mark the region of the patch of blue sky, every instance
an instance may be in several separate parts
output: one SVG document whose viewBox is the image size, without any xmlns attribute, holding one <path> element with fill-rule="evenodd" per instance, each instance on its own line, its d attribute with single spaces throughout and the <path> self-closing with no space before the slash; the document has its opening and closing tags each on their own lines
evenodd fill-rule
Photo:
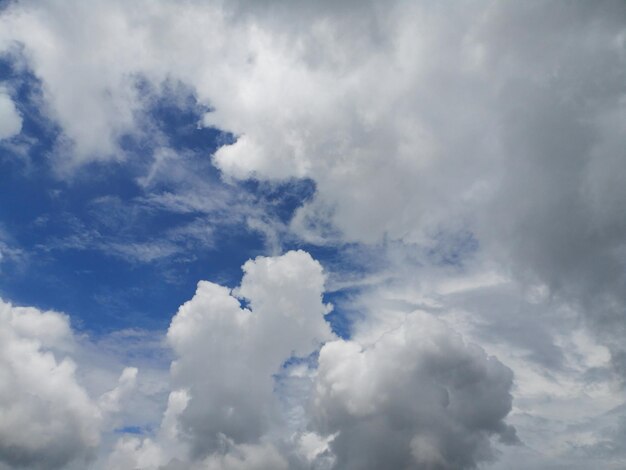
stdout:
<svg viewBox="0 0 626 470">
<path fill-rule="evenodd" d="M 115 434 L 121 434 L 142 435 L 148 434 L 152 431 L 139 426 L 122 426 L 124 427 L 116 428 L 114 431 Z"/>
<path fill-rule="evenodd" d="M 240 266 L 250 257 L 263 252 L 264 247 L 261 235 L 246 228 L 241 222 L 225 223 L 225 216 L 216 220 L 199 210 L 178 211 L 152 203 L 149 197 L 169 189 L 167 184 L 155 186 L 150 194 L 137 180 L 150 162 L 154 148 L 140 141 L 146 137 L 126 136 L 123 151 L 128 153 L 125 163 L 92 163 L 83 168 L 70 180 L 61 180 L 55 176 L 48 157 L 59 137 L 58 128 L 39 113 L 36 101 L 38 82 L 30 73 L 14 69 L 9 61 L 2 61 L 0 80 L 10 83 L 17 106 L 24 119 L 23 133 L 19 138 L 29 144 L 26 155 L 17 155 L 14 147 L 7 145 L 0 148 L 0 226 L 5 237 L 25 254 L 15 263 L 4 260 L 1 273 L 0 295 L 17 303 L 55 309 L 70 313 L 75 324 L 91 331 L 108 331 L 125 327 L 164 328 L 179 305 L 191 297 L 198 279 L 207 279 L 235 286 L 241 278 Z M 204 110 L 190 105 L 186 97 L 182 108 L 177 108 L 172 97 L 165 95 L 161 99 L 153 97 L 148 119 L 163 133 L 161 141 L 176 151 L 187 151 L 185 164 L 190 164 L 206 186 L 220 186 L 223 191 L 239 192 L 240 188 L 225 188 L 216 170 L 210 163 L 210 156 L 219 146 L 229 142 L 230 137 L 214 129 L 198 128 L 197 123 Z M 198 221 L 193 233 L 185 235 L 185 228 Z M 222 229 L 210 232 L 221 223 Z"/>
<path fill-rule="evenodd" d="M 324 302 L 332 304 L 333 309 L 325 318 L 329 322 L 334 333 L 344 339 L 350 338 L 354 323 L 363 317 L 363 312 L 356 307 L 353 301 L 362 289 L 369 278 L 384 270 L 387 265 L 384 245 L 367 246 L 362 244 L 350 243 L 339 245 L 316 245 L 293 242 L 288 245 L 289 249 L 304 249 L 323 264 L 328 275 L 324 297 Z"/>
<path fill-rule="evenodd" d="M 17 138 L 27 145 L 25 155 L 16 155 L 14 146 L 3 146 L 0 151 L 0 226 L 5 237 L 25 254 L 16 261 L 4 260 L 0 273 L 0 296 L 17 303 L 68 312 L 77 328 L 97 334 L 124 328 L 165 329 L 179 305 L 192 297 L 197 281 L 204 279 L 230 286 L 238 285 L 242 277 L 241 266 L 250 258 L 267 253 L 263 235 L 246 226 L 246 214 L 237 214 L 237 205 L 262 208 L 261 215 L 280 223 L 287 224 L 296 209 L 314 196 L 315 186 L 311 180 L 291 180 L 277 185 L 252 180 L 236 185 L 223 183 L 210 158 L 218 147 L 235 141 L 231 134 L 198 126 L 201 116 L 210 110 L 197 104 L 191 92 L 175 84 L 158 91 L 139 81 L 148 107 L 142 120 L 144 129 L 121 137 L 121 150 L 127 154 L 124 162 L 96 162 L 84 166 L 71 178 L 64 180 L 55 175 L 48 156 L 53 152 L 60 134 L 57 126 L 39 112 L 39 82 L 27 71 L 17 69 L 6 59 L 0 65 L 0 80 L 11 83 L 15 101 L 24 119 L 23 133 Z M 301 248 L 310 252 L 326 266 L 337 272 L 355 268 L 342 247 L 320 247 L 292 241 L 283 246 L 285 250 Z M 154 153 L 160 146 L 177 153 L 175 164 L 180 167 L 182 181 L 170 178 L 171 172 L 147 185 L 141 179 L 154 163 Z M 337 334 L 347 338 L 349 329 L 339 307 L 339 293 L 328 293 L 328 301 L 338 304 L 328 318 Z M 223 197 L 226 204 L 204 209 Z M 195 178 L 192 187 L 184 188 L 190 177 Z M 199 197 L 201 202 L 184 202 Z M 175 205 L 171 203 L 172 198 L 181 198 Z"/>
<path fill-rule="evenodd" d="M 270 210 L 273 217 L 285 224 L 289 223 L 296 209 L 312 199 L 315 193 L 316 189 L 315 183 L 310 179 L 291 179 L 278 184 L 273 182 L 263 182 L 255 179 L 251 179 L 241 183 L 243 187 L 259 201 L 266 208 Z"/>
</svg>

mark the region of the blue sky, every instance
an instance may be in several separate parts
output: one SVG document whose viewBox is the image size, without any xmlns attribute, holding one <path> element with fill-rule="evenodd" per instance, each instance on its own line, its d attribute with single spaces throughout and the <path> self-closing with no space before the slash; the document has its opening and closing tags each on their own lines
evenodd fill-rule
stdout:
<svg viewBox="0 0 626 470">
<path fill-rule="evenodd" d="M 17 0 L 0 3 L 0 378 L 0 470 L 178 470 L 473 469 L 624 468 L 624 372 L 626 313 L 626 177 L 624 161 L 626 10 L 622 2 L 391 2 L 383 8 L 376 2 L 171 2 L 109 0 L 48 2 Z"/>
<path fill-rule="evenodd" d="M 0 79 L 12 89 L 12 96 L 23 119 L 19 150 L 6 143 L 3 147 L 0 193 L 5 202 L 1 210 L 3 240 L 15 253 L 6 257 L 3 266 L 2 297 L 17 304 L 62 311 L 71 315 L 75 327 L 95 335 L 125 328 L 165 329 L 179 306 L 193 295 L 198 280 L 205 279 L 236 287 L 242 277 L 241 266 L 249 259 L 268 252 L 264 235 L 246 225 L 244 220 L 226 220 L 216 215 L 217 224 L 199 210 L 174 211 L 150 204 L 149 197 L 176 190 L 176 184 L 165 181 L 146 189 L 137 181 L 147 172 L 156 145 L 148 134 L 128 135 L 120 137 L 120 149 L 132 163 L 93 163 L 67 178 L 56 174 L 50 159 L 60 138 L 58 126 L 40 112 L 41 83 L 27 70 L 17 70 L 9 58 L 2 61 Z M 150 106 L 142 117 L 147 127 L 173 150 L 185 154 L 185 160 L 179 164 L 188 168 L 208 187 L 215 188 L 263 209 L 266 217 L 284 224 L 289 222 L 295 210 L 314 195 L 315 183 L 306 179 L 270 184 L 254 180 L 225 184 L 209 158 L 221 146 L 235 141 L 233 134 L 198 126 L 201 115 L 208 110 L 197 103 L 191 92 L 182 96 L 175 94 L 149 95 Z M 284 250 L 302 248 L 316 254 L 316 258 L 359 273 L 366 269 L 360 265 L 346 266 L 337 248 L 313 246 L 298 240 L 284 241 Z M 341 313 L 341 291 L 326 295 L 338 307 L 328 318 L 342 337 L 348 334 L 349 319 Z M 173 237 L 171 233 L 198 222 L 202 224 L 197 240 Z"/>
<path fill-rule="evenodd" d="M 87 330 L 100 331 L 129 327 L 164 328 L 179 305 L 192 294 L 198 279 L 214 279 L 235 284 L 241 276 L 239 267 L 253 254 L 262 252 L 263 244 L 260 236 L 241 227 L 227 229 L 228 234 L 219 240 L 219 247 L 201 242 L 193 255 L 183 252 L 144 262 L 109 251 L 105 244 L 159 243 L 167 240 L 166 231 L 195 221 L 199 214 L 180 214 L 143 206 L 139 200 L 146 195 L 136 180 L 153 151 L 151 143 L 124 137 L 123 149 L 137 160 L 137 165 L 97 164 L 83 170 L 86 177 L 59 178 L 52 169 L 49 159 L 59 136 L 55 124 L 40 114 L 36 102 L 41 86 L 30 72 L 17 73 L 8 61 L 2 63 L 2 77 L 18 92 L 13 96 L 24 119 L 22 134 L 28 156 L 22 157 L 10 148 L 3 148 L 1 197 L 9 203 L 2 206 L 2 222 L 5 239 L 21 253 L 13 263 L 10 258 L 3 268 L 3 296 L 17 303 L 64 311 L 76 315 L 74 321 Z M 197 129 L 198 116 L 193 107 L 181 109 L 160 96 L 146 118 L 162 131 L 164 137 L 173 148 L 190 153 L 191 164 L 201 171 L 200 176 L 212 185 L 220 185 L 219 175 L 209 162 L 210 155 L 220 144 L 233 138 L 214 129 Z M 164 283 L 164 272 L 169 274 Z"/>
</svg>

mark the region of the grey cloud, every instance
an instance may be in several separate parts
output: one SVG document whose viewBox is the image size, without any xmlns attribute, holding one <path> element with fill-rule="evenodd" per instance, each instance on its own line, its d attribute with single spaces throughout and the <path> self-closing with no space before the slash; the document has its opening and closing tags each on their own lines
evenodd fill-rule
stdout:
<svg viewBox="0 0 626 470">
<path fill-rule="evenodd" d="M 503 421 L 511 408 L 512 372 L 493 357 L 487 357 L 483 351 L 474 345 L 466 345 L 462 339 L 445 325 L 426 314 L 413 313 L 398 329 L 383 333 L 378 341 L 366 346 L 344 341 L 327 343 L 321 350 L 314 398 L 317 427 L 325 433 L 338 433 L 330 445 L 337 457 L 336 468 L 354 469 L 399 468 L 450 469 L 473 468 L 480 462 L 493 458 L 489 437 L 496 436 L 510 444 L 517 442 L 515 430 Z"/>
<path fill-rule="evenodd" d="M 626 285 L 625 264 L 626 217 L 618 202 L 626 199 L 623 181 L 626 169 L 617 142 L 624 142 L 624 133 L 616 127 L 623 117 L 624 75 L 624 22 L 626 10 L 621 2 L 575 3 L 553 3 L 547 6 L 531 2 L 523 5 L 501 5 L 493 9 L 495 21 L 485 31 L 486 53 L 496 76 L 501 77 L 501 90 L 496 102 L 501 121 L 500 145 L 503 156 L 503 174 L 494 197 L 489 203 L 480 226 L 480 236 L 490 250 L 522 279 L 532 282 L 537 279 L 548 285 L 553 295 L 579 309 L 588 321 L 619 354 L 621 347 L 613 338 L 623 330 L 626 307 L 624 293 Z"/>
</svg>

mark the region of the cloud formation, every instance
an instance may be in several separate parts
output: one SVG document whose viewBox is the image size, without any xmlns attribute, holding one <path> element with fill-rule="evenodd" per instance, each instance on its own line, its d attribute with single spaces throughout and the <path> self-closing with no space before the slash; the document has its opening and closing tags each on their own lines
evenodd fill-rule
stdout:
<svg viewBox="0 0 626 470">
<path fill-rule="evenodd" d="M 126 414 L 126 399 L 135 392 L 138 370 L 132 367 L 124 368 L 117 382 L 110 380 L 110 368 L 116 369 L 118 364 L 111 364 L 105 353 L 93 352 L 93 343 L 75 332 L 71 327 L 68 316 L 54 311 L 42 311 L 32 307 L 17 307 L 0 299 L 0 417 L 0 470 L 25 469 L 40 470 L 81 469 L 94 464 L 103 444 L 103 435 L 110 432 L 119 415 Z M 97 387 L 93 386 L 93 377 L 107 377 L 103 384 L 105 391 L 100 394 Z"/>
<path fill-rule="evenodd" d="M 75 364 L 66 354 L 73 340 L 67 317 L 55 312 L 41 312 L 35 309 L 18 307 L 2 302 L 0 308 L 0 410 L 0 468 L 25 468 L 58 469 L 65 468 L 74 461 L 86 461 L 93 453 L 99 442 L 100 411 L 76 379 Z"/>
<path fill-rule="evenodd" d="M 324 278 L 321 266 L 303 251 L 292 251 L 276 258 L 260 257 L 245 263 L 241 286 L 233 290 L 202 280 L 193 298 L 179 309 L 168 330 L 168 341 L 176 354 L 171 366 L 172 390 L 162 423 L 154 439 L 121 438 L 108 460 L 109 468 L 173 469 L 336 468 L 379 468 L 383 465 L 406 468 L 470 468 L 493 457 L 490 438 L 497 436 L 509 445 L 517 442 L 515 430 L 504 421 L 511 408 L 512 371 L 476 346 L 464 342 L 459 335 L 439 320 L 416 311 L 400 327 L 375 331 L 380 339 L 370 344 L 335 339 L 323 317 L 330 309 L 322 301 Z M 313 362 L 303 360 L 318 350 L 320 358 Z M 303 414 L 294 420 L 294 402 Z M 241 298 L 249 301 L 248 308 L 241 307 Z"/>
<path fill-rule="evenodd" d="M 330 310 L 322 301 L 324 279 L 321 266 L 305 252 L 295 251 L 276 258 L 258 258 L 245 264 L 241 286 L 235 291 L 236 295 L 249 301 L 249 309 L 241 307 L 240 302 L 227 288 L 208 282 L 199 283 L 195 296 L 181 308 L 172 321 L 167 338 L 177 356 L 172 366 L 174 387 L 186 390 L 189 395 L 189 403 L 179 417 L 182 428 L 192 442 L 192 452 L 200 456 L 216 451 L 225 439 L 232 440 L 236 444 L 254 443 L 268 431 L 276 417 L 273 376 L 279 373 L 283 363 L 293 356 L 305 357 L 312 353 L 325 341 L 334 337 L 323 317 Z"/>
<path fill-rule="evenodd" d="M 317 426 L 327 434 L 337 433 L 329 446 L 337 457 L 335 468 L 348 469 L 405 468 L 442 469 L 474 468 L 478 462 L 493 458 L 489 437 L 496 435 L 509 445 L 517 442 L 514 428 L 505 424 L 504 419 L 511 409 L 512 372 L 493 357 L 488 357 L 478 346 L 465 344 L 461 337 L 442 322 L 424 313 L 415 312 L 401 326 L 390 331 L 383 331 L 376 341 L 365 346 L 353 341 L 328 342 L 320 351 L 318 374 L 314 396 Z"/>
<path fill-rule="evenodd" d="M 590 5 L 580 2 L 554 2 L 549 5 L 496 3 L 433 6 L 427 3 L 395 2 L 382 10 L 374 2 L 324 3 L 313 9 L 302 2 L 267 2 L 262 10 L 250 2 L 186 4 L 184 9 L 150 1 L 130 6 L 124 2 L 58 3 L 15 2 L 3 11 L 0 47 L 15 52 L 19 45 L 29 66 L 41 80 L 49 114 L 59 123 L 72 150 L 59 153 L 57 164 L 63 168 L 98 159 L 125 158 L 118 144 L 122 135 L 141 132 L 148 118 L 138 79 L 153 83 L 157 89 L 170 81 L 180 81 L 195 91 L 198 101 L 212 109 L 202 122 L 235 133 L 237 141 L 218 150 L 213 160 L 227 177 L 264 179 L 311 178 L 318 185 L 315 199 L 301 208 L 292 223 L 293 230 L 306 239 L 319 241 L 339 232 L 342 240 L 374 242 L 387 238 L 421 242 L 441 232 L 470 228 L 495 257 L 522 276 L 535 276 L 552 289 L 579 300 L 592 298 L 599 311 L 591 322 L 608 331 L 616 327 L 623 317 L 612 305 L 624 306 L 623 245 L 625 221 L 619 206 L 624 198 L 621 120 L 624 114 L 624 5 L 608 1 Z"/>
<path fill-rule="evenodd" d="M 603 412 L 580 397 L 602 391 L 604 412 L 624 397 L 610 389 L 614 371 L 625 378 L 626 272 L 626 167 L 623 156 L 626 109 L 626 8 L 623 2 L 466 2 L 453 5 L 428 2 L 303 2 L 185 2 L 183 7 L 163 2 L 81 1 L 12 2 L 0 12 L 0 51 L 31 70 L 40 81 L 44 113 L 61 129 L 51 158 L 58 175 L 69 175 L 91 162 L 125 162 L 136 156 L 122 144 L 127 136 L 148 135 L 155 143 L 152 168 L 138 182 L 145 188 L 165 178 L 173 191 L 146 203 L 206 213 L 228 213 L 235 199 L 219 194 L 185 167 L 185 157 L 167 148 L 150 120 L 152 96 L 179 82 L 207 111 L 198 124 L 234 133 L 210 158 L 235 193 L 241 180 L 275 182 L 307 178 L 315 183 L 315 192 L 280 229 L 290 241 L 345 248 L 347 243 L 382 252 L 378 277 L 352 298 L 362 315 L 347 340 L 336 340 L 325 321 L 324 276 L 321 265 L 302 251 L 247 262 L 240 287 L 233 290 L 205 280 L 173 319 L 166 339 L 173 352 L 170 398 L 160 429 L 150 437 L 122 437 L 108 460 L 110 468 L 233 468 L 318 466 L 363 467 L 471 468 L 494 457 L 493 437 L 511 443 L 516 433 L 504 421 L 511 409 L 512 368 L 519 379 L 517 424 L 536 430 L 541 419 L 557 422 L 542 405 L 548 395 L 563 399 L 551 409 L 577 416 L 572 402 Z M 46 458 L 57 466 L 88 455 L 98 441 L 92 400 L 85 396 L 79 410 L 60 403 L 58 419 L 79 423 L 54 436 L 68 445 L 7 435 L 6 465 Z M 62 323 L 55 314 L 37 313 L 37 325 L 57 322 L 57 328 L 42 328 L 36 338 L 10 319 L 7 340 L 28 351 L 25 361 L 48 371 L 36 376 L 44 397 L 54 392 L 48 383 L 58 378 L 77 396 L 82 393 L 70 362 L 59 361 L 45 349 Z M 167 257 L 185 247 L 212 243 L 207 223 L 166 234 L 186 243 L 108 245 L 122 257 L 135 252 L 140 262 Z M 554 458 L 587 452 L 599 455 L 607 442 L 602 436 L 620 436 L 620 427 L 600 433 L 587 415 L 591 438 L 577 433 L 576 449 L 556 438 Z M 10 98 L 0 92 L 0 139 L 19 134 L 22 120 Z M 287 417 L 280 383 L 298 397 Z M 260 215 L 251 223 L 273 234 L 279 251 L 278 231 Z M 102 409 L 119 409 L 116 391 L 101 400 Z M 8 358 L 4 368 L 22 385 L 26 368 L 13 370 Z M 573 398 L 562 392 L 564 382 L 581 392 Z M 563 436 L 573 431 L 573 422 L 560 420 Z M 132 380 L 129 371 L 119 385 L 119 394 Z M 30 413 L 39 405 L 37 399 L 21 408 Z M 493 274 L 490 281 L 475 279 L 485 272 Z"/>
</svg>

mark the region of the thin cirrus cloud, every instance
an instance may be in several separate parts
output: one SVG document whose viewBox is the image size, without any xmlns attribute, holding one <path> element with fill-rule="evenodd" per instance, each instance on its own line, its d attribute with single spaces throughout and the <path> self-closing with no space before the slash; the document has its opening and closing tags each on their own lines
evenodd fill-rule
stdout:
<svg viewBox="0 0 626 470">
<path fill-rule="evenodd" d="M 164 284 L 202 279 L 194 295 L 187 285 L 162 347 L 174 356 L 159 365 L 170 370 L 169 379 L 150 369 L 128 372 L 107 388 L 70 364 L 72 352 L 18 327 L 21 318 L 42 334 L 48 323 L 63 325 L 62 338 L 81 337 L 82 347 L 96 352 L 98 341 L 71 330 L 66 316 L 4 305 L 6 343 L 0 363 L 17 390 L 6 389 L 0 410 L 43 431 L 0 433 L 0 462 L 7 467 L 66 468 L 86 462 L 98 469 L 407 468 L 429 469 L 514 468 L 527 461 L 535 468 L 620 468 L 626 456 L 619 444 L 622 435 L 626 266 L 626 166 L 624 158 L 626 7 L 620 2 L 388 2 L 184 2 L 9 2 L 0 12 L 0 53 L 15 68 L 36 77 L 38 113 L 56 129 L 43 159 L 35 150 L 36 135 L 21 139 L 20 175 L 41 174 L 31 168 L 46 168 L 45 184 L 79 194 L 80 183 L 108 172 L 112 188 L 86 200 L 87 216 L 57 202 L 40 221 L 77 220 L 69 235 L 48 237 L 35 251 L 15 243 L 13 264 L 46 256 L 45 266 L 53 264 L 58 251 L 100 250 L 138 267 L 159 262 Z M 10 143 L 32 132 L 17 74 L 0 85 L 0 140 Z M 188 146 L 176 146 L 174 119 L 162 120 L 155 111 L 159 95 L 191 115 L 185 122 Z M 213 259 L 223 272 L 196 269 L 202 250 L 223 251 L 228 240 L 244 233 L 226 261 Z M 114 397 L 136 394 L 134 400 L 161 403 L 135 415 Z M 95 352 L 91 358 L 111 376 L 113 366 Z M 189 137 L 211 129 L 211 144 Z M 81 399 L 56 404 L 62 390 Z M 4 163 L 19 160 L 3 142 Z M 37 368 L 44 370 L 31 385 L 26 378 Z M 337 318 L 350 326 L 338 338 Z M 240 282 L 232 276 L 246 258 Z M 65 432 L 56 434 L 45 427 L 62 426 Z M 10 233 L 17 226 L 0 220 Z"/>
</svg>

